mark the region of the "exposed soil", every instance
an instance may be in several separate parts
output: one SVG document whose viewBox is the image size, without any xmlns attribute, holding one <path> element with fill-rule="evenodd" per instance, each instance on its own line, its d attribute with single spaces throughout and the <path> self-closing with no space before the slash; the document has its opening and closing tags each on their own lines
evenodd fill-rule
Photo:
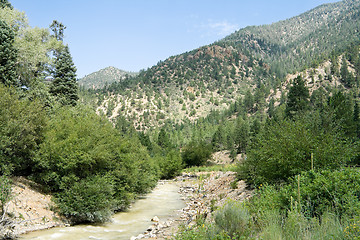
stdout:
<svg viewBox="0 0 360 240">
<path fill-rule="evenodd" d="M 14 226 L 12 230 L 14 235 L 17 235 L 32 231 L 46 229 L 58 226 L 64 226 L 65 222 L 61 220 L 61 219 L 55 212 L 51 210 L 53 203 L 51 200 L 51 196 L 40 192 L 42 191 L 37 184 L 22 177 L 13 178 L 12 196 L 12 200 L 8 204 L 7 211 L 12 218 L 13 223 L 12 225 Z"/>
</svg>

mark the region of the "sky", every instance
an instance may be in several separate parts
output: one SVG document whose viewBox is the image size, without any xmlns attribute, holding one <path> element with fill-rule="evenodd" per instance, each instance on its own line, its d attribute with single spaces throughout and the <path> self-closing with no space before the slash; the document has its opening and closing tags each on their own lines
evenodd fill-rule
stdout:
<svg viewBox="0 0 360 240">
<path fill-rule="evenodd" d="M 58 20 L 66 26 L 64 43 L 68 44 L 75 64 L 77 68 L 77 74 L 79 78 L 109 66 L 113 66 L 123 70 L 136 72 L 142 69 L 146 69 L 171 56 L 177 55 L 217 41 L 234 32 L 247 26 L 268 24 L 293 17 L 325 3 L 336 2 L 335 0 L 200 0 L 65 0 L 9 0 L 15 9 L 25 12 L 32 27 L 39 27 L 48 28 L 53 20 Z"/>
</svg>

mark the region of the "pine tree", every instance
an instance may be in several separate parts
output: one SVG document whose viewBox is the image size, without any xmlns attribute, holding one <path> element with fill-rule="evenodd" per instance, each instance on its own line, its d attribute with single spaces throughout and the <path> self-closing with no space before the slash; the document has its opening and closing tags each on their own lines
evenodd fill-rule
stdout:
<svg viewBox="0 0 360 240">
<path fill-rule="evenodd" d="M 302 112 L 308 109 L 309 107 L 309 91 L 307 87 L 306 88 L 305 83 L 301 76 L 299 75 L 298 77 L 294 79 L 293 84 L 289 91 L 285 112 L 286 117 L 291 118 L 293 118 L 297 113 Z"/>
<path fill-rule="evenodd" d="M 76 68 L 73 62 L 68 46 L 66 46 L 63 51 L 60 52 L 57 57 L 55 62 L 55 66 L 54 79 L 50 87 L 50 93 L 58 98 L 59 101 L 64 105 L 70 105 L 75 106 L 78 99 L 78 85 L 76 81 Z"/>
<path fill-rule="evenodd" d="M 14 41 L 15 35 L 12 29 L 4 22 L 0 20 L 0 82 L 8 86 L 12 86 L 16 85 L 16 64 L 17 52 L 13 45 Z"/>
</svg>

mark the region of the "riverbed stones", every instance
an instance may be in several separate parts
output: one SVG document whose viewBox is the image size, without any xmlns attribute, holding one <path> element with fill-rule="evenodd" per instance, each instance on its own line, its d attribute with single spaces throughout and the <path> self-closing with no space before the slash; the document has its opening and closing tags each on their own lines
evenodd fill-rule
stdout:
<svg viewBox="0 0 360 240">
<path fill-rule="evenodd" d="M 205 172 L 207 173 L 185 174 L 175 179 L 181 186 L 179 191 L 187 206 L 177 212 L 177 217 L 172 221 L 165 221 L 160 224 L 160 220 L 152 225 L 151 231 L 148 231 L 140 237 L 134 239 L 138 239 L 144 238 L 149 239 L 172 239 L 180 225 L 186 225 L 190 228 L 195 225 L 198 218 L 204 219 L 208 222 L 211 222 L 213 218 L 212 214 L 215 209 L 225 204 L 230 199 L 238 201 L 243 201 L 251 196 L 251 191 L 246 189 L 246 185 L 244 181 L 238 181 L 235 188 L 232 187 L 231 183 L 236 181 L 235 172 Z"/>
<path fill-rule="evenodd" d="M 155 216 L 150 220 L 153 222 L 159 222 L 160 221 L 158 217 L 156 216 Z"/>
</svg>

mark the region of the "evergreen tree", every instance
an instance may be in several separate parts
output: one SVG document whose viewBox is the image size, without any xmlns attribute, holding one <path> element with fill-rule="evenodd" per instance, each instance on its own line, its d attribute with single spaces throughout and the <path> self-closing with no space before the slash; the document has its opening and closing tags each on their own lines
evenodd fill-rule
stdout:
<svg viewBox="0 0 360 240">
<path fill-rule="evenodd" d="M 15 35 L 13 31 L 4 21 L 0 20 L 0 82 L 8 86 L 16 85 L 16 64 L 17 52 L 13 45 L 14 41 Z"/>
<path fill-rule="evenodd" d="M 60 52 L 56 59 L 55 64 L 55 68 L 54 79 L 50 87 L 50 93 L 58 98 L 60 102 L 64 105 L 70 105 L 75 106 L 78 99 L 78 85 L 76 81 L 76 68 L 73 62 L 68 46 L 66 46 L 63 51 Z"/>
<path fill-rule="evenodd" d="M 246 150 L 248 145 L 250 141 L 250 127 L 248 121 L 243 120 L 241 117 L 238 117 L 237 119 L 235 133 L 235 139 L 237 147 L 237 153 L 246 153 Z"/>
<path fill-rule="evenodd" d="M 357 101 L 355 101 L 354 107 L 353 118 L 356 129 L 356 136 L 359 137 L 360 137 L 360 121 L 359 123 L 360 117 L 359 119 L 360 112 L 359 105 Z"/>
<path fill-rule="evenodd" d="M 309 107 L 309 91 L 305 85 L 305 83 L 301 76 L 299 75 L 298 77 L 294 79 L 293 84 L 289 91 L 285 112 L 286 117 L 291 118 L 293 118 L 297 113 L 302 112 L 308 109 Z"/>
<path fill-rule="evenodd" d="M 170 147 L 171 145 L 169 138 L 169 137 L 166 132 L 164 128 L 162 128 L 159 133 L 158 138 L 157 144 L 164 149 L 166 149 Z"/>
</svg>

